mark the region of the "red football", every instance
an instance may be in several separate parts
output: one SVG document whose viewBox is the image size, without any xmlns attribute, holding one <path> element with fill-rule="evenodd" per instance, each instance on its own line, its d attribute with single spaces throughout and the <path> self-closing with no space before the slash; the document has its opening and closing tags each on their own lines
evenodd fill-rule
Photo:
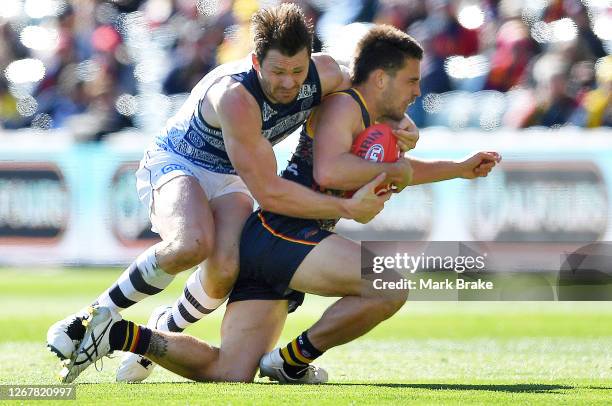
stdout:
<svg viewBox="0 0 612 406">
<path fill-rule="evenodd" d="M 400 155 L 400 151 L 398 146 L 396 137 L 392 134 L 392 128 L 387 124 L 382 123 L 370 126 L 365 129 L 355 138 L 350 152 L 372 162 L 383 162 L 392 163 L 397 161 Z M 377 187 L 376 193 L 380 195 L 390 191 L 391 184 L 384 184 Z"/>
</svg>

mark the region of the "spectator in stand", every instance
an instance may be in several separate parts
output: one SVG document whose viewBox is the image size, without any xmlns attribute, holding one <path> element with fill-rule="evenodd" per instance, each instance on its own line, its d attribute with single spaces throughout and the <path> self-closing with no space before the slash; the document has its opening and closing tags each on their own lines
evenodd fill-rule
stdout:
<svg viewBox="0 0 612 406">
<path fill-rule="evenodd" d="M 586 121 L 585 126 L 591 128 L 603 126 L 612 127 L 612 56 L 607 56 L 601 59 L 597 66 L 596 74 L 597 80 L 597 88 L 587 93 L 583 100 L 583 107 L 586 112 Z"/>
<path fill-rule="evenodd" d="M 502 92 L 506 92 L 523 81 L 526 69 L 531 59 L 535 54 L 535 47 L 530 37 L 528 27 L 520 20 L 510 20 L 503 24 L 499 29 L 496 36 L 496 48 L 491 58 L 491 67 L 484 89 L 497 90 Z"/>
<path fill-rule="evenodd" d="M 18 112 L 17 107 L 17 99 L 8 91 L 8 85 L 4 77 L 0 75 L 0 126 L 6 128 L 18 128 L 22 117 Z"/>
<path fill-rule="evenodd" d="M 51 128 L 69 126 L 78 129 L 86 139 L 100 139 L 106 134 L 134 124 L 144 127 L 143 120 L 119 114 L 117 106 L 120 97 L 155 94 L 158 90 L 167 95 L 185 93 L 203 76 L 220 63 L 247 55 L 251 50 L 247 25 L 252 12 L 271 3 L 266 0 L 57 0 L 58 8 L 53 15 L 32 18 L 23 10 L 19 16 L 0 17 L 0 73 L 15 61 L 33 57 L 43 62 L 46 72 L 40 81 L 28 84 L 15 84 L 5 74 L 0 81 L 0 128 L 36 127 L 36 116 L 47 115 Z M 428 49 L 423 59 L 421 87 L 423 95 L 411 108 L 410 113 L 420 127 L 436 123 L 433 113 L 424 110 L 423 102 L 429 94 L 446 94 L 452 99 L 454 90 L 498 90 L 506 104 L 504 123 L 517 127 L 573 123 L 584 126 L 609 125 L 609 80 L 598 72 L 595 85 L 594 62 L 607 58 L 612 42 L 604 40 L 601 30 L 594 30 L 598 19 L 607 12 L 600 3 L 577 0 L 548 0 L 545 7 L 512 1 L 484 0 L 468 3 L 458 0 L 345 0 L 334 2 L 315 0 L 275 0 L 298 3 L 317 27 L 316 32 L 327 36 L 327 28 L 358 21 L 390 24 L 414 36 Z M 168 64 L 159 63 L 160 77 L 153 87 L 134 76 L 135 65 L 150 67 L 151 59 L 142 58 L 143 48 L 126 44 L 132 27 L 138 23 L 159 46 Z M 478 78 L 469 86 L 464 86 L 470 79 L 448 75 L 449 58 L 460 56 L 469 57 L 479 55 Z M 23 29 L 30 26 L 44 27 L 58 39 L 53 50 L 29 48 L 23 40 Z M 549 37 L 554 30 L 552 24 L 564 19 L 570 19 L 575 23 L 575 38 L 561 40 L 539 35 L 543 26 Z M 565 67 L 531 77 L 535 65 L 549 65 L 549 54 L 558 54 Z M 471 7 L 471 17 L 482 17 L 481 25 L 467 25 L 460 15 L 467 7 Z M 317 35 L 313 43 L 315 53 L 323 48 Z M 565 32 L 571 36 L 571 25 L 565 20 Z M 526 103 L 522 101 L 521 94 L 531 94 Z M 445 99 L 436 96 L 428 101 Z M 127 97 L 133 104 L 138 99 Z"/>
<path fill-rule="evenodd" d="M 551 53 L 542 55 L 534 65 L 534 70 L 533 75 L 536 81 L 536 87 L 533 92 L 533 97 L 534 103 L 528 113 L 518 125 L 522 128 L 535 126 L 558 127 L 570 123 L 570 119 L 574 116 L 578 105 L 574 99 L 568 95 L 568 89 L 567 64 L 560 55 Z"/>
<path fill-rule="evenodd" d="M 577 29 L 576 57 L 573 62 L 588 60 L 595 60 L 607 55 L 601 39 L 594 33 L 591 27 L 591 22 L 586 7 L 578 0 L 566 0 L 565 7 L 567 11 L 567 15 L 576 23 Z"/>
</svg>

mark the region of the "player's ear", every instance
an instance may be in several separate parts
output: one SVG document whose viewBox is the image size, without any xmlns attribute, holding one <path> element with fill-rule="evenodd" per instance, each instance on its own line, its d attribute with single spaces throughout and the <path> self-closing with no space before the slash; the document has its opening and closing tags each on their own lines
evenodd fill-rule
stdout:
<svg viewBox="0 0 612 406">
<path fill-rule="evenodd" d="M 255 71 L 259 72 L 261 68 L 260 63 L 255 52 L 252 52 L 251 55 L 252 64 Z"/>
<path fill-rule="evenodd" d="M 383 69 L 377 69 L 372 72 L 374 83 L 379 89 L 383 89 L 385 87 L 387 79 L 388 79 L 386 74 Z"/>
</svg>

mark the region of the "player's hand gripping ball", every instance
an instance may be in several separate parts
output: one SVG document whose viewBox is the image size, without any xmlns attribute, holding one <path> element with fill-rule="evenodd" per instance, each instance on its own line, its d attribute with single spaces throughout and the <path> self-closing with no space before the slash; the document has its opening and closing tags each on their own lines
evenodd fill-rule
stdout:
<svg viewBox="0 0 612 406">
<path fill-rule="evenodd" d="M 392 163 L 397 161 L 400 156 L 401 152 L 397 144 L 397 138 L 393 135 L 392 128 L 388 124 L 380 123 L 366 128 L 355 138 L 350 152 L 369 161 L 381 163 Z M 382 184 L 375 189 L 376 195 L 381 195 L 391 191 L 391 184 Z"/>
</svg>

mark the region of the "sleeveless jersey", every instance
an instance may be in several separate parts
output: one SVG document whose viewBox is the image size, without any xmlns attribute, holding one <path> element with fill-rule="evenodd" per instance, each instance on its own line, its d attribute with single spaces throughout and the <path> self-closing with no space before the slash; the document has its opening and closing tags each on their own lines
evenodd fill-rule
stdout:
<svg viewBox="0 0 612 406">
<path fill-rule="evenodd" d="M 316 111 L 309 118 L 302 128 L 298 145 L 286 169 L 282 172 L 281 176 L 286 179 L 296 182 L 319 192 L 330 194 L 336 196 L 342 196 L 345 192 L 336 190 L 322 188 L 316 183 L 313 173 L 313 146 L 314 130 L 312 127 L 312 121 Z M 361 110 L 362 120 L 364 128 L 369 127 L 371 123 L 370 116 L 362 96 L 356 89 L 351 88 L 333 93 L 328 96 L 344 93 L 352 97 L 359 106 Z M 338 220 L 336 219 L 319 219 L 317 221 L 322 229 L 332 231 Z"/>
<path fill-rule="evenodd" d="M 222 77 L 229 76 L 243 85 L 256 100 L 260 108 L 262 117 L 262 135 L 274 145 L 300 127 L 305 121 L 314 107 L 320 104 L 322 91 L 319 76 L 314 61 L 310 60 L 307 78 L 302 86 L 296 99 L 288 104 L 274 104 L 267 99 L 258 80 L 256 71 L 252 67 L 250 58 L 239 61 L 221 65 L 209 73 L 195 86 L 187 100 L 176 115 L 169 119 L 163 131 L 156 137 L 155 142 L 158 147 L 177 154 L 197 165 L 213 172 L 227 174 L 237 174 L 227 154 L 221 129 L 210 126 L 202 117 L 200 107 L 208 89 Z"/>
</svg>

